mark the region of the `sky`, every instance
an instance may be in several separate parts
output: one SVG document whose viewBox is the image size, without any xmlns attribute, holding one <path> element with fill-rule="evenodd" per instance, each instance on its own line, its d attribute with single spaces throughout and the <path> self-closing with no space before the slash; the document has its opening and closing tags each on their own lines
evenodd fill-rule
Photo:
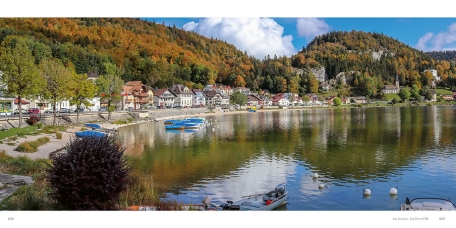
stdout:
<svg viewBox="0 0 456 228">
<path fill-rule="evenodd" d="M 215 17 L 205 18 L 171 18 L 143 18 L 148 21 L 155 20 L 155 22 L 177 27 L 189 31 L 194 31 L 206 37 L 218 38 L 233 44 L 242 51 L 261 59 L 268 55 L 286 56 L 290 57 L 298 52 L 317 36 L 333 31 L 359 31 L 380 33 L 398 40 L 414 48 L 424 51 L 456 50 L 456 18 L 320 18 L 314 17 L 292 18 L 246 17 L 229 17 L 219 18 Z"/>
<path fill-rule="evenodd" d="M 111 0 L 109 5 L 102 1 L 78 0 L 78 4 L 73 4 L 69 7 L 65 5 L 56 5 L 54 0 L 23 0 L 2 2 L 2 10 L 0 17 L 132 17 L 153 20 L 190 31 L 194 31 L 207 37 L 215 37 L 233 44 L 240 50 L 261 59 L 267 55 L 290 56 L 294 55 L 304 47 L 316 36 L 335 30 L 347 31 L 351 30 L 382 33 L 420 50 L 429 51 L 456 50 L 456 18 L 455 3 L 445 0 L 424 1 L 420 0 L 411 1 L 385 0 L 374 2 L 355 0 L 298 1 L 294 0 L 232 0 L 228 1 L 188 0 L 157 1 L 137 0 L 122 1 L 118 0 Z"/>
</svg>

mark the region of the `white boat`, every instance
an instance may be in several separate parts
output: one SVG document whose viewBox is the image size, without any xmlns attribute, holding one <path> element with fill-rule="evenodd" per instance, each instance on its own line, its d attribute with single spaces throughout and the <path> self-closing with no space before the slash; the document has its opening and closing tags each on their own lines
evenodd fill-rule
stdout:
<svg viewBox="0 0 456 228">
<path fill-rule="evenodd" d="M 401 211 L 452 211 L 456 210 L 456 208 L 453 202 L 448 199 L 434 198 L 416 198 L 410 201 L 407 197 L 406 200 L 405 204 L 401 204 L 401 208 L 400 206 Z"/>
<path fill-rule="evenodd" d="M 230 201 L 226 203 L 218 205 L 210 202 L 211 198 L 207 197 L 203 200 L 203 204 L 204 210 L 215 210 L 219 211 L 224 210 L 229 210 L 252 211 L 252 210 L 265 211 L 274 210 L 282 205 L 287 203 L 288 197 L 288 191 L 286 191 L 284 184 L 280 184 L 276 186 L 275 190 L 265 193 L 258 194 L 241 197 L 244 198 L 236 202 Z"/>
</svg>

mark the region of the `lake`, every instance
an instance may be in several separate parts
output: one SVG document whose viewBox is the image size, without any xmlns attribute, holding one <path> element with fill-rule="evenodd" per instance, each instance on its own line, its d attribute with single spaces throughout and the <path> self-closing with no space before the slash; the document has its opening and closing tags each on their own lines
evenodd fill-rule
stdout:
<svg viewBox="0 0 456 228">
<path fill-rule="evenodd" d="M 277 210 L 306 211 L 340 210 L 349 211 L 397 211 L 407 198 L 425 197 L 456 198 L 456 137 L 456 106 L 415 106 L 410 107 L 393 107 L 337 109 L 309 109 L 270 111 L 259 111 L 255 113 L 238 113 L 205 117 L 210 122 L 206 128 L 195 132 L 165 131 L 163 121 L 127 126 L 120 129 L 120 140 L 126 147 L 126 154 L 132 158 L 133 172 L 152 176 L 155 188 L 167 199 L 175 199 L 183 203 L 200 203 L 205 196 L 210 196 L 213 202 L 218 203 L 272 190 L 278 183 L 284 183 L 289 191 L 289 202 Z M 389 191 L 393 186 L 399 190 L 397 196 L 390 196 Z M 370 197 L 363 197 L 363 190 L 369 188 L 372 193 Z M 318 179 L 312 177 L 312 173 L 318 173 Z M 318 188 L 323 183 L 325 188 Z"/>
</svg>

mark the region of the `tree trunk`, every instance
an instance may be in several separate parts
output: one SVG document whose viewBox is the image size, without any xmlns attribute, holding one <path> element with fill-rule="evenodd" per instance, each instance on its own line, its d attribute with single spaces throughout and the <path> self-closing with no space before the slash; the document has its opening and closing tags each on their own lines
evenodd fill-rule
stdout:
<svg viewBox="0 0 456 228">
<path fill-rule="evenodd" d="M 23 127 L 22 126 L 22 111 L 21 102 L 22 104 L 21 98 L 22 97 L 18 96 L 18 101 L 19 117 L 19 128 Z"/>
<path fill-rule="evenodd" d="M 53 126 L 55 126 L 56 120 L 56 102 L 54 99 L 53 104 Z"/>
</svg>

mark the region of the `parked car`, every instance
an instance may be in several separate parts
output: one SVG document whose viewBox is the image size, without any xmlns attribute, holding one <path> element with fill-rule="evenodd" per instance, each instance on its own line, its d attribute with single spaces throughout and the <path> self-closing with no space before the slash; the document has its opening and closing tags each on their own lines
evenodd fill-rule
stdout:
<svg viewBox="0 0 456 228">
<path fill-rule="evenodd" d="M 15 115 L 18 115 L 19 113 L 19 109 L 14 109 L 16 110 L 12 113 Z M 28 114 L 28 110 L 26 109 L 22 109 L 22 114 Z"/>
<path fill-rule="evenodd" d="M 46 113 L 54 113 L 54 110 L 53 109 L 49 109 L 44 112 Z M 59 113 L 59 111 L 60 110 L 56 109 L 56 113 Z"/>
<path fill-rule="evenodd" d="M 80 107 L 79 110 L 79 112 L 84 112 L 84 108 Z M 74 112 L 78 112 L 78 111 L 77 107 Z"/>
<path fill-rule="evenodd" d="M 29 108 L 28 110 L 28 114 L 38 114 L 40 112 L 39 108 Z"/>
<path fill-rule="evenodd" d="M 67 108 L 61 108 L 59 112 L 62 113 L 70 113 L 70 110 Z"/>
<path fill-rule="evenodd" d="M 106 112 L 107 111 L 106 107 L 102 107 L 97 111 L 102 112 Z"/>
</svg>

